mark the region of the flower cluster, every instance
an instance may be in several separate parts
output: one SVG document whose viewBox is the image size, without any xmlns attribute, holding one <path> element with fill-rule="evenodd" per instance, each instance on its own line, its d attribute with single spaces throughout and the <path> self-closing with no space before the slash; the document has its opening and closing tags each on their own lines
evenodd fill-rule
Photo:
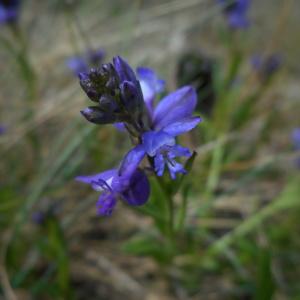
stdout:
<svg viewBox="0 0 300 300">
<path fill-rule="evenodd" d="M 98 66 L 102 63 L 105 53 L 102 49 L 98 49 L 96 50 L 91 50 L 87 51 L 84 55 L 77 55 L 69 58 L 66 62 L 67 67 L 73 72 L 75 76 L 82 72 L 88 72 L 91 67 Z"/>
<path fill-rule="evenodd" d="M 251 0 L 217 0 L 217 2 L 221 5 L 222 5 L 225 16 L 226 15 L 228 23 L 231 28 L 236 29 L 247 28 L 249 25 L 249 21 L 247 15 L 250 5 Z"/>
<path fill-rule="evenodd" d="M 13 23 L 17 21 L 19 15 L 20 1 L 21 0 L 0 0 L 0 24 L 11 23 Z"/>
<path fill-rule="evenodd" d="M 168 168 L 171 178 L 175 179 L 177 173 L 185 174 L 186 172 L 182 164 L 176 161 L 176 157 L 190 157 L 191 153 L 189 149 L 176 144 L 176 136 L 191 130 L 201 121 L 199 117 L 192 116 L 197 102 L 196 91 L 191 87 L 185 86 L 166 96 L 155 106 L 155 97 L 164 90 L 165 82 L 159 79 L 155 72 L 148 68 L 138 68 L 136 74 L 122 57 L 115 57 L 111 63 L 104 64 L 99 68 L 79 74 L 80 84 L 87 96 L 96 104 L 81 111 L 82 115 L 90 122 L 97 124 L 116 124 L 118 128 L 126 129 L 135 142 L 134 147 L 126 154 L 119 167 L 97 174 L 89 176 L 78 176 L 77 180 L 91 185 L 93 189 L 102 192 L 98 202 L 98 212 L 102 215 L 110 215 L 119 198 L 130 205 L 142 205 L 148 200 L 150 189 L 148 178 L 140 167 L 142 160 L 147 157 L 151 168 L 158 176 L 162 176 L 166 167 Z"/>
</svg>

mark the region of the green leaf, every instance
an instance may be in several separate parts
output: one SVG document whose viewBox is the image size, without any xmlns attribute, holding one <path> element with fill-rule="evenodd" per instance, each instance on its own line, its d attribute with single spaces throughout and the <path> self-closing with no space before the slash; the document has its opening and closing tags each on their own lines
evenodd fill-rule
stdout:
<svg viewBox="0 0 300 300">
<path fill-rule="evenodd" d="M 221 170 L 225 148 L 224 138 L 220 136 L 220 143 L 218 143 L 214 149 L 212 158 L 208 177 L 206 187 L 206 193 L 208 196 L 211 195 L 217 186 L 219 182 L 219 179 L 221 174 Z"/>
<path fill-rule="evenodd" d="M 254 300 L 271 300 L 275 291 L 275 284 L 272 273 L 271 266 L 271 253 L 269 249 L 262 249 L 260 248 L 258 253 L 259 253 L 258 261 L 257 262 L 258 266 L 258 270 L 256 288 Z"/>
<path fill-rule="evenodd" d="M 156 260 L 161 263 L 165 263 L 169 262 L 171 256 L 168 249 L 162 241 L 157 238 L 159 237 L 147 235 L 141 235 L 131 239 L 122 246 L 122 250 L 128 253 L 139 256 L 148 256 L 152 257 Z"/>
<path fill-rule="evenodd" d="M 149 200 L 146 204 L 142 206 L 137 208 L 138 211 L 154 219 L 156 227 L 157 227 L 159 231 L 164 232 L 166 231 L 167 214 L 168 214 L 167 206 L 166 191 L 162 191 L 162 188 L 157 181 L 161 179 L 159 177 L 157 180 L 153 179 L 151 181 L 151 196 Z"/>
<path fill-rule="evenodd" d="M 182 196 L 182 201 L 180 206 L 177 212 L 176 219 L 177 219 L 176 228 L 177 231 L 181 231 L 184 227 L 186 216 L 187 207 L 188 201 L 188 196 L 190 188 L 190 185 L 185 185 L 183 189 Z"/>
<path fill-rule="evenodd" d="M 32 190 L 27 200 L 22 206 L 19 211 L 18 217 L 15 221 L 14 234 L 18 232 L 22 224 L 25 222 L 30 210 L 33 206 L 40 198 L 50 183 L 61 170 L 67 161 L 73 154 L 77 148 L 81 145 L 83 140 L 93 131 L 93 127 L 86 127 L 73 138 L 71 140 L 60 155 L 58 155 L 56 160 L 54 160 L 47 170 L 41 170 L 41 175 L 33 185 Z"/>
<path fill-rule="evenodd" d="M 280 195 L 269 204 L 243 222 L 237 227 L 229 233 L 219 239 L 210 246 L 207 253 L 210 255 L 215 255 L 221 253 L 226 249 L 233 243 L 241 237 L 244 236 L 257 228 L 261 224 L 273 215 L 281 211 L 286 209 L 290 209 L 300 205 L 300 176 L 297 175 L 291 179 Z"/>
</svg>

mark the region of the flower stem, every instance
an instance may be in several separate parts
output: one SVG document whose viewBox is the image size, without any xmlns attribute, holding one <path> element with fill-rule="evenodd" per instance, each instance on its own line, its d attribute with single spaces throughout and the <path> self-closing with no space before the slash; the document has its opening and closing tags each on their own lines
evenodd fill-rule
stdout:
<svg viewBox="0 0 300 300">
<path fill-rule="evenodd" d="M 168 222 L 168 228 L 169 238 L 172 242 L 173 244 L 174 236 L 174 206 L 173 199 L 172 195 L 168 195 L 168 211 L 169 215 Z"/>
<path fill-rule="evenodd" d="M 168 247 L 172 252 L 174 249 L 175 243 L 174 237 L 175 237 L 174 216 L 174 206 L 173 195 L 172 190 L 168 189 L 164 180 L 163 177 L 162 177 L 155 175 L 155 177 L 165 200 L 166 202 L 167 211 L 166 230 L 164 233 L 165 236 L 168 240 Z M 154 162 L 152 157 L 148 156 L 148 160 L 152 168 L 154 169 Z"/>
<path fill-rule="evenodd" d="M 173 196 L 172 192 L 168 189 L 162 177 L 156 176 L 157 181 L 161 189 L 164 194 L 166 200 L 167 208 L 166 235 L 165 233 L 167 240 L 168 238 L 168 243 L 167 247 L 169 248 L 170 252 L 173 252 L 175 246 L 175 242 L 174 237 L 175 237 L 174 218 L 174 205 Z"/>
</svg>

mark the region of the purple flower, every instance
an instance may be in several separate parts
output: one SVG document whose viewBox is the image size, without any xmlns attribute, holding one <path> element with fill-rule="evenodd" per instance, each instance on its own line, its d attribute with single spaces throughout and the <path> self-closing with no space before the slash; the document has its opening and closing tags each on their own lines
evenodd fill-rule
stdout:
<svg viewBox="0 0 300 300">
<path fill-rule="evenodd" d="M 252 56 L 251 61 L 251 63 L 255 71 L 260 75 L 262 79 L 267 80 L 273 76 L 278 70 L 280 67 L 282 63 L 282 57 L 278 54 L 273 54 L 266 57 L 264 57 L 261 55 L 256 55 Z"/>
<path fill-rule="evenodd" d="M 4 133 L 8 130 L 7 129 L 4 125 L 0 125 L 0 135 L 6 134 Z"/>
<path fill-rule="evenodd" d="M 11 23 L 13 23 L 17 21 L 19 15 L 20 1 L 18 0 L 0 0 L 0 24 Z"/>
<path fill-rule="evenodd" d="M 131 206 L 137 206 L 145 204 L 149 198 L 150 188 L 148 180 L 145 174 L 140 169 L 132 169 L 129 165 L 129 168 L 123 170 L 123 175 L 120 176 L 117 169 L 112 169 L 95 175 L 87 176 L 80 176 L 75 179 L 88 184 L 95 190 L 101 192 L 100 196 L 97 203 L 98 213 L 103 216 L 110 216 L 118 200 L 122 200 Z"/>
<path fill-rule="evenodd" d="M 300 126 L 299 128 L 295 128 L 292 133 L 292 138 L 294 145 L 294 146 L 296 150 L 300 150 Z"/>
<path fill-rule="evenodd" d="M 141 134 L 141 143 L 128 152 L 124 159 L 120 169 L 121 175 L 123 168 L 128 168 L 128 165 L 135 167 L 139 165 L 140 161 L 147 155 L 153 160 L 154 168 L 158 176 L 162 175 L 166 165 L 168 168 L 172 179 L 175 179 L 177 173 L 185 173 L 183 166 L 179 163 L 175 161 L 175 158 L 182 156 L 188 157 L 191 155 L 190 150 L 176 144 L 175 137 L 191 130 L 201 121 L 200 117 L 192 117 L 197 101 L 196 93 L 193 87 L 186 86 L 168 95 L 160 101 L 156 108 L 153 110 L 153 114 L 151 118 L 150 127 L 151 129 Z"/>
<path fill-rule="evenodd" d="M 248 11 L 250 6 L 251 0 L 217 0 L 218 3 L 223 6 L 223 10 L 225 15 L 226 15 L 229 26 L 234 29 L 246 28 L 249 26 L 249 22 L 247 16 Z"/>
<path fill-rule="evenodd" d="M 292 133 L 292 139 L 294 146 L 294 147 L 296 151 L 300 151 L 300 126 L 299 128 L 295 128 Z M 297 167 L 300 168 L 300 158 L 299 156 L 296 160 Z"/>
<path fill-rule="evenodd" d="M 97 49 L 99 50 L 91 50 L 87 51 L 84 55 L 78 55 L 71 57 L 70 58 L 66 60 L 66 64 L 69 69 L 77 76 L 80 73 L 84 73 L 88 72 L 91 67 L 95 67 L 99 66 L 103 59 L 105 55 L 105 52 L 101 49 Z"/>
</svg>

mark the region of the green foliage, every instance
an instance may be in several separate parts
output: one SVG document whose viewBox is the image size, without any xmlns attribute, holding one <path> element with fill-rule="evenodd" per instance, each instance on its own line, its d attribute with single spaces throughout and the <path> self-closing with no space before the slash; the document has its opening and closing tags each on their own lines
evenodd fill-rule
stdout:
<svg viewBox="0 0 300 300">
<path fill-rule="evenodd" d="M 257 261 L 258 265 L 258 273 L 256 276 L 256 289 L 254 299 L 259 300 L 269 300 L 273 299 L 273 297 L 275 290 L 275 285 L 272 272 L 272 268 L 271 264 L 272 260 L 271 251 L 267 249 L 259 249 L 258 256 L 259 256 Z"/>
<path fill-rule="evenodd" d="M 161 240 L 160 236 L 150 235 L 145 233 L 140 236 L 135 237 L 125 243 L 122 248 L 124 251 L 133 255 L 144 256 L 148 256 L 154 258 L 158 262 L 163 265 L 171 262 L 170 260 L 174 254 L 174 249 L 170 249 L 167 245 L 165 241 Z"/>
</svg>

